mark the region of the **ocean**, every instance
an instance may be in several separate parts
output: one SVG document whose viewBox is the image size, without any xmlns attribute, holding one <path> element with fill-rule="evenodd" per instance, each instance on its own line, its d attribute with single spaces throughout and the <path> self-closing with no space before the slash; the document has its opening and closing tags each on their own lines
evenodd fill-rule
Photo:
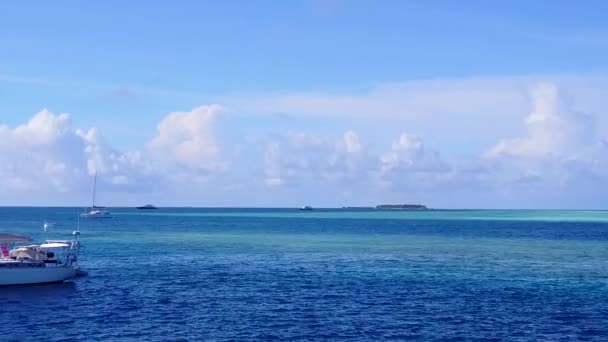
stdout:
<svg viewBox="0 0 608 342">
<path fill-rule="evenodd" d="M 62 284 L 0 288 L 0 341 L 10 341 L 330 341 L 339 340 L 360 341 L 608 341 L 608 211 L 512 211 L 446 210 L 411 212 L 398 211 L 261 209 L 165 209 L 144 211 L 117 207 L 112 219 L 80 220 L 82 247 L 80 264 L 90 275 Z M 77 224 L 78 208 L 0 208 L 0 232 L 28 234 L 43 240 L 42 222 L 54 222 L 48 238 L 68 238 Z"/>
</svg>

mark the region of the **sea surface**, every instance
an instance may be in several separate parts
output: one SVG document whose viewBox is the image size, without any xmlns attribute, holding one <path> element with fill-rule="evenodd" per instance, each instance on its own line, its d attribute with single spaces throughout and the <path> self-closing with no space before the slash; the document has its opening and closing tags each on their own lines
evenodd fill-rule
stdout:
<svg viewBox="0 0 608 342">
<path fill-rule="evenodd" d="M 304 341 L 341 340 L 364 341 L 608 341 L 608 211 L 480 211 L 476 210 L 407 212 L 398 211 L 261 209 L 163 209 L 146 211 L 112 207 L 112 219 L 80 219 L 82 237 L 81 266 L 90 272 L 89 276 L 61 284 L 0 288 L 0 341 Z M 0 232 L 20 233 L 43 239 L 42 222 L 55 223 L 47 238 L 68 238 L 78 223 L 78 208 L 0 208 Z"/>
</svg>

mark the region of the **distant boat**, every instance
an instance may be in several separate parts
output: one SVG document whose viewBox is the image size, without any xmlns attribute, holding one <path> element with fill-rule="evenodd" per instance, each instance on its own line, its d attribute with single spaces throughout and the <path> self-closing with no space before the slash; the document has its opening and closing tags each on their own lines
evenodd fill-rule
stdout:
<svg viewBox="0 0 608 342">
<path fill-rule="evenodd" d="M 300 210 L 312 210 L 314 209 L 310 206 L 303 206 L 305 207 L 301 207 Z"/>
<path fill-rule="evenodd" d="M 145 205 L 136 207 L 136 209 L 140 209 L 144 210 L 149 209 L 158 209 L 157 207 L 151 204 L 147 204 Z"/>
<path fill-rule="evenodd" d="M 110 218 L 112 217 L 109 211 L 104 210 L 103 211 L 104 207 L 97 206 L 95 205 L 96 189 L 96 185 L 97 173 L 95 173 L 94 180 L 92 206 L 79 215 L 84 218 Z"/>
</svg>

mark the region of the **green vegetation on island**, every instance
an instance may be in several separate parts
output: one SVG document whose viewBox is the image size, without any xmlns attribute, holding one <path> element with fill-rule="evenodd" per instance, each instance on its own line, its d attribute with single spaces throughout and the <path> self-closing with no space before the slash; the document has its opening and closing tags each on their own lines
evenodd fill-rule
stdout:
<svg viewBox="0 0 608 342">
<path fill-rule="evenodd" d="M 428 209 L 425 205 L 417 204 L 384 204 L 382 205 L 378 205 L 377 204 L 376 209 L 383 210 L 428 210 Z"/>
</svg>

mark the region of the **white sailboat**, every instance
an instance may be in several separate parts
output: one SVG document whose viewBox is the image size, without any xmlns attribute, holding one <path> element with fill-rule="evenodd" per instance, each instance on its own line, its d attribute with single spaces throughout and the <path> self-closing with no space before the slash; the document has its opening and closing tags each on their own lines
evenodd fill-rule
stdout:
<svg viewBox="0 0 608 342">
<path fill-rule="evenodd" d="M 96 190 L 96 185 L 97 173 L 95 173 L 94 180 L 93 194 L 92 205 L 91 207 L 86 209 L 80 216 L 84 218 L 112 218 L 111 214 L 102 207 L 99 207 L 95 205 Z"/>
<path fill-rule="evenodd" d="M 79 237 L 80 231 L 73 231 L 73 240 L 46 240 L 42 244 L 16 245 L 33 242 L 30 237 L 10 234 L 0 234 L 0 286 L 35 284 L 62 282 L 86 273 L 78 268 L 78 259 L 80 247 Z M 8 245 L 15 245 L 10 250 Z"/>
</svg>

